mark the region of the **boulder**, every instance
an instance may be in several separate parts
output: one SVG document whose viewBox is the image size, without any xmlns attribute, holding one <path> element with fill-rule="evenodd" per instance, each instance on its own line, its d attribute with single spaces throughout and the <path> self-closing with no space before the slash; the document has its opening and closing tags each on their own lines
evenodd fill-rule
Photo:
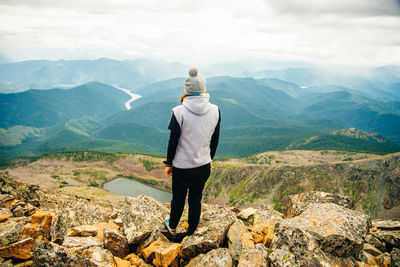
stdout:
<svg viewBox="0 0 400 267">
<path fill-rule="evenodd" d="M 268 265 L 268 252 L 266 248 L 262 244 L 258 244 L 258 245 L 252 248 L 249 248 L 243 251 L 238 261 L 238 267 L 267 267 Z"/>
<path fill-rule="evenodd" d="M 77 226 L 67 230 L 66 236 L 71 237 L 86 237 L 93 236 L 93 237 L 97 236 L 98 232 L 98 228 L 92 225 L 80 225 L 82 226 Z"/>
<path fill-rule="evenodd" d="M 26 239 L 22 240 L 4 247 L 0 247 L 0 257 L 7 258 L 23 259 L 24 260 L 30 259 L 32 256 L 33 249 L 34 245 L 34 241 L 31 237 Z"/>
<path fill-rule="evenodd" d="M 78 226 L 83 225 L 91 225 L 108 220 L 108 211 L 103 209 L 99 206 L 90 203 L 88 200 L 79 199 L 69 203 L 62 209 L 56 211 L 57 216 L 53 222 L 51 226 L 51 234 L 52 240 L 58 243 L 62 243 L 64 237 L 68 229 Z"/>
<path fill-rule="evenodd" d="M 393 266 L 397 266 L 400 267 L 400 249 L 398 248 L 393 248 L 391 252 L 390 253 L 391 258 L 391 262 Z"/>
<path fill-rule="evenodd" d="M 120 229 L 120 226 L 115 223 L 114 222 L 111 218 L 108 222 L 102 222 L 92 225 L 98 229 L 98 233 L 95 238 L 104 239 L 104 229 L 106 228 L 118 230 Z"/>
<path fill-rule="evenodd" d="M 128 254 L 124 259 L 124 260 L 128 260 L 131 264 L 132 266 L 143 267 L 148 267 L 153 266 L 144 262 L 144 260 L 135 254 Z"/>
<path fill-rule="evenodd" d="M 382 230 L 378 230 L 370 234 L 382 242 L 384 242 L 386 246 L 386 249 L 393 247 L 395 247 L 400 248 L 400 231 L 392 231 Z"/>
<path fill-rule="evenodd" d="M 232 224 L 232 225 L 229 229 L 228 234 L 227 232 L 228 244 L 229 250 L 232 256 L 233 260 L 238 261 L 240 256 L 241 255 L 243 250 L 245 250 L 249 248 L 255 247 L 253 238 L 250 234 L 246 227 L 244 225 L 242 221 L 239 220 Z"/>
<path fill-rule="evenodd" d="M 372 222 L 372 226 L 376 228 L 381 230 L 394 231 L 399 231 L 400 229 L 400 220 L 373 220 Z"/>
<path fill-rule="evenodd" d="M 22 224 L 12 221 L 8 221 L 1 224 L 0 225 L 0 247 L 6 246 L 12 243 L 17 241 L 20 237 L 23 231 L 24 227 Z"/>
<path fill-rule="evenodd" d="M 276 238 L 272 243 L 271 247 L 272 251 L 269 256 L 272 263 L 279 266 L 284 265 L 302 265 L 308 262 L 317 265 L 321 265 L 338 264 L 339 261 L 346 265 L 352 256 L 356 257 L 363 247 L 364 239 L 370 227 L 370 221 L 369 216 L 359 212 L 348 209 L 332 203 L 322 203 L 320 204 L 310 204 L 305 211 L 296 217 L 284 219 L 276 224 L 275 231 Z"/>
<path fill-rule="evenodd" d="M 104 228 L 104 244 L 105 248 L 109 250 L 113 255 L 120 258 L 124 258 L 125 256 L 129 254 L 129 250 L 127 238 L 121 234 L 118 230 L 108 228 Z"/>
<path fill-rule="evenodd" d="M 104 244 L 103 240 L 93 237 L 65 237 L 65 238 L 62 245 L 67 248 L 73 248 L 74 251 L 81 250 L 83 250 L 90 247 L 97 246 L 101 246 Z"/>
<path fill-rule="evenodd" d="M 121 217 L 125 234 L 127 237 L 129 244 L 139 244 L 147 238 L 151 233 L 154 229 L 158 229 L 162 226 L 165 219 L 169 214 L 169 210 L 167 206 L 161 203 L 150 197 L 144 195 L 140 195 L 140 196 L 132 198 L 133 197 L 127 197 L 125 207 L 122 212 Z"/>
<path fill-rule="evenodd" d="M 306 209 L 308 205 L 318 203 L 333 203 L 342 206 L 346 208 L 352 209 L 354 206 L 353 202 L 351 198 L 347 196 L 339 195 L 330 193 L 322 192 L 311 191 L 289 196 L 286 199 L 284 205 L 284 217 L 287 218 L 293 217 L 301 214 Z"/>
<path fill-rule="evenodd" d="M 50 234 L 51 226 L 52 222 L 56 216 L 54 212 L 44 211 L 36 211 L 32 216 L 29 222 L 24 226 L 23 235 L 23 236 L 30 237 L 34 238 L 34 239 L 43 237 L 49 240 L 50 238 Z"/>
<path fill-rule="evenodd" d="M 89 266 L 110 267 L 115 267 L 116 265 L 114 258 L 111 252 L 105 249 L 98 246 L 94 246 L 87 249 L 83 250 L 80 254 L 85 258 L 89 260 L 90 264 Z"/>
<path fill-rule="evenodd" d="M 138 255 L 141 255 L 142 251 L 152 243 L 156 241 L 162 241 L 166 242 L 170 241 L 158 230 L 156 230 L 151 233 L 151 234 L 145 241 L 140 244 L 136 252 L 137 252 Z"/>
<path fill-rule="evenodd" d="M 192 258 L 202 253 L 206 253 L 211 250 L 220 247 L 225 241 L 227 232 L 229 228 L 236 220 L 236 214 L 229 209 L 230 208 L 208 205 L 203 205 L 205 211 L 202 213 L 198 228 L 196 230 L 193 234 L 184 238 L 181 243 L 183 247 L 182 248 L 180 254 L 182 258 Z"/>
<path fill-rule="evenodd" d="M 182 245 L 178 243 L 173 243 L 162 241 L 156 241 L 142 251 L 142 255 L 147 263 L 151 263 L 158 267 L 166 267 L 170 265 L 175 259 L 177 257 Z"/>
<path fill-rule="evenodd" d="M 122 259 L 118 257 L 114 256 L 114 260 L 116 264 L 117 267 L 129 267 L 131 266 L 131 262 L 127 260 Z"/>
<path fill-rule="evenodd" d="M 190 260 L 190 262 L 185 266 L 188 267 L 200 267 L 211 266 L 228 267 L 232 267 L 233 263 L 232 258 L 228 249 L 224 248 L 218 248 L 212 250 L 205 254 L 201 254 L 197 256 Z"/>
<path fill-rule="evenodd" d="M 86 259 L 75 254 L 71 250 L 57 244 L 47 241 L 39 240 L 35 240 L 33 255 L 33 261 L 36 266 L 44 266 L 48 267 L 53 266 L 90 266 L 90 262 Z"/>
</svg>

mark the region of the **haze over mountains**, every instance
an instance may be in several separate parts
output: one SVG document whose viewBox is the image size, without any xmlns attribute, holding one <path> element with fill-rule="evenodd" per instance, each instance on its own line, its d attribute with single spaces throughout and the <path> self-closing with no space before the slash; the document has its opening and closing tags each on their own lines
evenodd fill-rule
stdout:
<svg viewBox="0 0 400 267">
<path fill-rule="evenodd" d="M 188 68 L 182 64 L 151 61 L 120 61 L 108 59 L 86 60 L 30 61 L 0 64 L 0 124 L 1 158 L 32 154 L 37 155 L 50 151 L 65 150 L 98 150 L 102 151 L 164 154 L 169 134 L 167 129 L 172 107 L 178 104 L 179 95 L 183 93 L 183 82 Z M 222 131 L 218 155 L 223 157 L 244 156 L 268 150 L 295 149 L 335 149 L 381 153 L 400 151 L 400 67 L 394 66 L 338 72 L 332 69 L 305 68 L 243 72 L 236 77 L 228 76 L 207 77 L 207 86 L 211 96 L 211 101 L 220 107 L 222 115 Z M 129 89 L 143 97 L 133 102 L 132 110 L 126 110 L 124 103 L 131 97 L 112 85 Z M 357 128 L 350 130 L 336 131 L 344 128 Z M 361 131 L 376 132 L 375 135 Z M 47 90 L 27 90 L 31 88 Z M 67 90 L 68 86 L 77 85 Z"/>
</svg>

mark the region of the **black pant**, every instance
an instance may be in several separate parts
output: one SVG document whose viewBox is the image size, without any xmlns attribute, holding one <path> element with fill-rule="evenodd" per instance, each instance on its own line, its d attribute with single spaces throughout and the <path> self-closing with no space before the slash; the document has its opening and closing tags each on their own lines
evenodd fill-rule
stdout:
<svg viewBox="0 0 400 267">
<path fill-rule="evenodd" d="M 196 229 L 199 222 L 201 211 L 201 206 L 202 192 L 205 184 L 210 174 L 210 163 L 196 168 L 188 169 L 182 169 L 173 167 L 172 176 L 172 189 L 173 197 L 171 203 L 170 221 L 169 225 L 172 229 L 176 228 L 183 212 L 187 193 L 189 190 L 188 202 L 189 206 L 188 223 L 189 223 L 188 234 L 192 234 Z"/>
</svg>

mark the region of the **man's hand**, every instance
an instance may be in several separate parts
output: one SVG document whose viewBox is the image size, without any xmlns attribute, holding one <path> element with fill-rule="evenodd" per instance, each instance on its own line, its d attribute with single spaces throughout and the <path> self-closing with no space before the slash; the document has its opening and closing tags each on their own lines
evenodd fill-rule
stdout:
<svg viewBox="0 0 400 267">
<path fill-rule="evenodd" d="M 165 169 L 165 172 L 167 176 L 172 176 L 172 167 L 171 166 L 167 166 Z"/>
</svg>

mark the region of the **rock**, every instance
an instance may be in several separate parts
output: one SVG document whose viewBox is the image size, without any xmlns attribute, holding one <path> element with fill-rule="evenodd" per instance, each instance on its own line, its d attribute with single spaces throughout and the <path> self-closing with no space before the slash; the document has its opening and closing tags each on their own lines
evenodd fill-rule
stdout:
<svg viewBox="0 0 400 267">
<path fill-rule="evenodd" d="M 92 204 L 88 201 L 81 199 L 79 199 L 70 203 L 66 207 L 61 210 L 57 210 L 56 213 L 57 216 L 53 222 L 51 228 L 51 234 L 52 240 L 56 242 L 61 243 L 68 229 L 78 226 L 83 225 L 91 225 L 108 220 L 108 211 L 99 206 Z"/>
<path fill-rule="evenodd" d="M 368 216 L 362 213 L 354 211 L 332 203 L 322 203 L 320 204 L 310 204 L 305 211 L 296 217 L 285 219 L 277 223 L 275 230 L 276 239 L 272 243 L 271 247 L 272 251 L 269 256 L 272 263 L 279 266 L 302 265 L 308 263 L 318 265 L 324 265 L 335 264 L 339 261 L 346 265 L 347 258 L 353 256 L 357 256 L 360 251 L 363 247 L 364 239 L 370 226 L 370 221 Z M 339 256 L 344 259 L 338 259 Z"/>
<path fill-rule="evenodd" d="M 26 239 L 22 240 L 12 244 L 8 246 L 2 247 L 0 249 L 0 257 L 7 258 L 23 259 L 24 260 L 30 259 L 32 256 L 33 249 L 34 245 L 34 241 L 31 237 Z"/>
<path fill-rule="evenodd" d="M 36 240 L 35 241 L 33 253 L 33 261 L 36 266 L 49 266 L 47 267 L 54 266 L 90 266 L 90 262 L 86 259 L 77 255 L 69 249 L 54 243 L 48 241 Z"/>
<path fill-rule="evenodd" d="M 33 263 L 33 261 L 31 260 L 23 262 L 13 265 L 16 267 L 29 267 L 34 266 Z"/>
<path fill-rule="evenodd" d="M 67 248 L 74 248 L 74 250 L 81 250 L 85 249 L 89 247 L 96 246 L 101 246 L 103 245 L 103 241 L 97 238 L 93 237 L 65 237 L 64 241 L 62 245 Z"/>
<path fill-rule="evenodd" d="M 165 219 L 169 214 L 169 210 L 166 205 L 163 204 L 150 197 L 144 195 L 140 195 L 140 196 L 132 198 L 133 197 L 126 197 L 126 205 L 121 215 L 123 223 L 124 232 L 128 239 L 128 244 L 139 244 L 149 236 L 154 229 L 158 229 L 162 226 Z"/>
<path fill-rule="evenodd" d="M 120 229 L 120 226 L 113 222 L 115 221 L 112 220 L 107 221 L 109 222 L 102 222 L 92 225 L 98 229 L 98 233 L 96 237 L 96 238 L 103 239 L 104 239 L 104 229 L 106 228 L 118 230 Z"/>
<path fill-rule="evenodd" d="M 316 203 L 332 203 L 351 209 L 354 207 L 353 201 L 347 196 L 333 194 L 331 193 L 311 191 L 289 196 L 285 201 L 284 206 L 284 217 L 286 218 L 293 217 L 299 215 L 306 209 L 308 205 Z"/>
<path fill-rule="evenodd" d="M 156 266 L 159 267 L 159 266 L 166 267 L 172 263 L 174 261 L 178 254 L 182 246 L 181 244 L 177 243 L 173 243 L 161 241 L 156 241 L 142 251 L 142 254 L 144 258 L 147 263 L 151 263 Z"/>
<path fill-rule="evenodd" d="M 388 267 L 386 266 L 391 266 L 391 256 L 388 252 L 384 252 L 386 253 L 380 255 L 375 258 L 377 262 L 380 265 L 378 266 L 383 266 Z"/>
<path fill-rule="evenodd" d="M 154 231 L 153 231 L 149 237 L 143 242 L 140 244 L 137 250 L 137 254 L 140 255 L 141 255 L 142 251 L 152 243 L 156 241 L 161 241 L 168 242 L 169 240 L 158 230 Z"/>
<path fill-rule="evenodd" d="M 376 229 L 392 231 L 400 230 L 400 220 L 373 220 L 372 222 L 372 226 L 378 228 Z"/>
<path fill-rule="evenodd" d="M 12 243 L 17 241 L 20 237 L 22 233 L 24 228 L 22 224 L 13 221 L 9 221 L 4 223 L 0 224 L 0 247 L 6 246 Z"/>
<path fill-rule="evenodd" d="M 4 262 L 0 265 L 2 267 L 14 267 L 14 265 L 12 261 L 13 260 L 9 260 Z"/>
<path fill-rule="evenodd" d="M 255 246 L 254 241 L 252 237 L 247 229 L 244 225 L 242 221 L 239 220 L 232 224 L 227 234 L 229 250 L 234 260 L 237 261 L 242 253 L 242 251 Z"/>
<path fill-rule="evenodd" d="M 375 256 L 374 256 L 369 253 L 365 251 L 363 251 L 361 255 L 361 256 L 363 263 L 367 264 L 369 266 L 378 266 L 378 262 L 376 260 Z"/>
<path fill-rule="evenodd" d="M 121 218 L 117 217 L 119 218 L 114 219 L 114 223 L 118 225 L 119 226 L 123 226 L 123 222 Z"/>
<path fill-rule="evenodd" d="M 135 254 L 128 254 L 124 259 L 129 261 L 130 262 L 132 266 L 139 267 L 148 267 L 153 266 L 144 262 L 144 260 Z"/>
<path fill-rule="evenodd" d="M 391 258 L 391 262 L 393 266 L 397 266 L 400 267 L 400 249 L 398 248 L 393 248 L 391 252 L 390 253 Z"/>
<path fill-rule="evenodd" d="M 366 243 L 365 243 L 363 247 L 363 251 L 364 251 L 374 256 L 378 256 L 384 253 L 378 249 L 370 244 Z"/>
<path fill-rule="evenodd" d="M 385 242 L 380 241 L 379 239 L 374 236 L 370 234 L 368 234 L 365 239 L 365 242 L 375 247 L 381 251 L 384 252 L 386 252 L 386 246 Z"/>
<path fill-rule="evenodd" d="M 6 221 L 7 221 L 10 216 L 6 214 L 1 214 L 0 212 L 0 223 L 2 223 Z"/>
<path fill-rule="evenodd" d="M 35 213 L 37 209 L 36 207 L 29 203 L 28 203 L 23 207 L 22 211 L 24 216 L 29 216 Z"/>
<path fill-rule="evenodd" d="M 181 243 L 183 246 L 180 253 L 182 258 L 192 258 L 202 253 L 206 253 L 211 250 L 220 247 L 225 240 L 228 229 L 236 220 L 236 214 L 229 209 L 230 208 L 207 205 L 203 205 L 205 210 L 202 214 L 197 230 L 191 235 L 184 238 Z"/>
<path fill-rule="evenodd" d="M 4 208 L 9 206 L 17 202 L 18 202 L 13 195 L 9 194 L 0 194 L 0 208 Z"/>
<path fill-rule="evenodd" d="M 386 248 L 393 247 L 395 247 L 400 248 L 400 231 L 393 231 L 379 230 L 370 234 L 375 237 L 382 242 L 383 242 L 386 244 Z"/>
<path fill-rule="evenodd" d="M 115 262 L 117 267 L 129 267 L 131 266 L 131 262 L 126 260 L 124 260 L 118 257 L 114 256 L 114 260 Z"/>
<path fill-rule="evenodd" d="M 66 236 L 71 237 L 84 237 L 93 236 L 93 237 L 97 236 L 98 232 L 98 228 L 92 225 L 80 225 L 82 226 L 77 226 L 72 228 L 67 231 Z"/>
<path fill-rule="evenodd" d="M 0 208 L 0 214 L 9 215 L 7 216 L 12 217 L 13 215 L 11 211 L 7 208 Z"/>
<path fill-rule="evenodd" d="M 18 217 L 20 217 L 24 216 L 24 210 L 22 206 L 17 206 L 11 211 L 13 212 L 13 216 Z"/>
<path fill-rule="evenodd" d="M 89 248 L 82 253 L 82 257 L 83 256 L 89 260 L 90 264 L 89 266 L 113 267 L 117 266 L 116 265 L 112 253 L 107 250 L 102 248 L 98 246 L 94 246 Z"/>
<path fill-rule="evenodd" d="M 105 248 L 109 250 L 113 255 L 120 258 L 124 258 L 125 256 L 129 254 L 129 250 L 127 238 L 121 234 L 118 230 L 108 228 L 104 228 L 104 242 Z"/>
<path fill-rule="evenodd" d="M 24 227 L 23 236 L 30 237 L 35 238 L 33 239 L 45 237 L 48 241 L 50 239 L 50 235 L 51 225 L 53 221 L 56 216 L 54 212 L 44 211 L 36 211 L 32 216 L 29 222 Z"/>
<path fill-rule="evenodd" d="M 267 250 L 264 245 L 258 244 L 258 246 L 253 248 L 251 248 L 244 250 L 242 254 L 240 256 L 237 267 L 263 267 L 261 266 L 268 267 L 268 263 L 267 258 L 268 254 Z"/>
<path fill-rule="evenodd" d="M 232 257 L 231 256 L 228 249 L 224 248 L 218 248 L 212 250 L 205 254 L 201 254 L 190 260 L 190 262 L 185 266 L 188 267 L 200 267 L 211 266 L 228 267 L 232 267 L 233 265 Z"/>
<path fill-rule="evenodd" d="M 238 218 L 244 221 L 247 221 L 248 220 L 250 216 L 254 215 L 257 211 L 257 210 L 251 207 L 246 209 L 245 209 L 239 212 L 237 215 Z"/>
</svg>

